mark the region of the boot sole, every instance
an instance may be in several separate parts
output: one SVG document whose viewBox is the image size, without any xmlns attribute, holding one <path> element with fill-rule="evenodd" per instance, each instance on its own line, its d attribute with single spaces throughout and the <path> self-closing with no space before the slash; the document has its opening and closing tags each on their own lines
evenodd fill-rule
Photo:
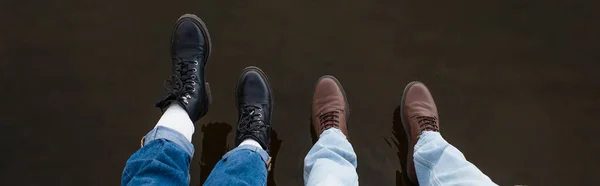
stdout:
<svg viewBox="0 0 600 186">
<path fill-rule="evenodd" d="M 412 154 L 415 150 L 410 148 L 411 144 L 411 139 L 409 133 L 409 127 L 408 122 L 404 116 L 404 107 L 406 99 L 406 95 L 409 88 L 413 86 L 415 84 L 420 83 L 422 83 L 418 81 L 414 81 L 412 82 L 411 82 L 404 88 L 401 101 L 400 110 L 400 114 L 401 120 L 404 130 L 407 140 L 407 147 L 409 147 L 409 151 L 408 153 Z M 413 180 L 408 176 L 409 180 L 414 184 L 416 183 L 418 186 L 418 180 Z M 407 157 L 407 165 L 408 165 L 409 161 L 410 161 L 408 155 Z M 406 169 L 407 175 L 409 170 L 408 166 L 405 169 Z M 413 165 L 414 167 L 414 162 Z"/>
<path fill-rule="evenodd" d="M 206 57 L 204 59 L 203 69 L 206 69 L 206 66 L 210 57 L 211 53 L 212 44 L 210 35 L 208 29 L 206 25 L 202 20 L 202 19 L 197 16 L 193 14 L 185 14 L 178 18 L 175 25 L 179 25 L 182 20 L 187 18 L 192 19 L 193 22 L 200 26 L 200 30 L 204 33 L 203 35 L 206 42 L 207 40 L 207 48 L 206 46 L 207 53 Z M 209 106 L 212 104 L 212 96 L 210 87 L 209 83 L 206 79 L 205 72 L 202 73 L 203 77 L 205 86 L 205 91 L 204 93 L 206 98 L 204 108 L 204 112 L 199 113 L 199 118 L 201 118 L 205 115 L 207 114 Z M 172 36 L 173 36 L 176 30 L 176 28 L 174 28 L 172 32 Z M 171 43 L 173 43 L 173 38 L 171 38 Z"/>
</svg>

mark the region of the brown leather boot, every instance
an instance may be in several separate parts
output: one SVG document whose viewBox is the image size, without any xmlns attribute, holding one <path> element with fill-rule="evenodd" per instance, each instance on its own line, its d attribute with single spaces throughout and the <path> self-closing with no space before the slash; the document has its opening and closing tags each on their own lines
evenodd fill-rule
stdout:
<svg viewBox="0 0 600 186">
<path fill-rule="evenodd" d="M 439 132 L 439 122 L 437 108 L 433 98 L 427 87 L 421 82 L 414 81 L 408 84 L 405 89 L 403 94 L 401 106 L 401 115 L 402 123 L 408 139 L 408 146 L 407 167 L 406 167 L 409 180 L 415 184 L 418 184 L 418 180 L 416 175 L 413 158 L 414 147 L 417 142 L 419 137 L 423 131 L 432 131 Z"/>
<path fill-rule="evenodd" d="M 320 78 L 316 83 L 313 97 L 312 108 L 312 122 L 316 135 L 319 136 L 324 131 L 332 127 L 340 129 L 347 138 L 349 137 L 347 129 L 347 121 L 349 118 L 349 108 L 345 93 L 340 83 L 335 77 L 327 75 Z"/>
</svg>

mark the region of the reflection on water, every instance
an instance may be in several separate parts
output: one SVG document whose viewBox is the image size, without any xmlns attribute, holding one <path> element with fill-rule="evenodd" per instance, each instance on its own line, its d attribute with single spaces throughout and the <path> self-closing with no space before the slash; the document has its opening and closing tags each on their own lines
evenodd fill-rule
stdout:
<svg viewBox="0 0 600 186">
<path fill-rule="evenodd" d="M 211 123 L 202 126 L 201 130 L 203 134 L 202 147 L 202 151 L 200 159 L 200 178 L 202 184 L 205 181 L 216 164 L 221 158 L 230 148 L 227 143 L 227 137 L 232 130 L 232 126 L 226 123 Z M 276 181 L 274 179 L 274 174 L 276 166 L 277 155 L 280 147 L 281 147 L 282 140 L 279 139 L 276 131 L 272 129 L 271 138 L 271 148 L 269 153 L 272 157 L 272 165 L 271 170 L 268 175 L 268 185 L 276 185 Z"/>
</svg>

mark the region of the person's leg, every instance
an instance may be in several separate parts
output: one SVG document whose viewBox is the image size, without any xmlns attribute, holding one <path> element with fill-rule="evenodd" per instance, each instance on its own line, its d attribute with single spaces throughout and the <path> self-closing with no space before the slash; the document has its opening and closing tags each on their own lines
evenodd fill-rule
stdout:
<svg viewBox="0 0 600 186">
<path fill-rule="evenodd" d="M 439 122 L 437 108 L 431 94 L 425 85 L 419 82 L 411 82 L 405 89 L 402 101 L 402 122 L 408 138 L 409 148 L 407 167 L 407 172 L 411 181 L 415 184 L 417 180 L 420 185 L 495 185 L 490 178 L 484 174 L 472 164 L 468 162 L 461 152 L 443 139 L 439 132 Z"/>
<path fill-rule="evenodd" d="M 236 92 L 236 96 L 238 111 L 238 123 L 236 133 L 236 148 L 225 154 L 212 171 L 203 185 L 266 185 L 267 181 L 267 175 L 270 168 L 271 158 L 267 152 L 270 146 L 271 118 L 273 105 L 272 92 L 266 76 L 258 67 L 247 67 L 242 73 L 237 85 Z"/>
<path fill-rule="evenodd" d="M 147 184 L 164 185 L 188 185 L 190 180 L 189 173 L 189 167 L 194 151 L 193 144 L 181 133 L 168 127 L 162 126 L 157 126 L 145 136 L 143 143 L 143 147 L 131 156 L 126 163 L 122 177 L 121 185 L 143 185 Z"/>
<path fill-rule="evenodd" d="M 304 160 L 304 177 L 305 185 L 358 185 L 358 176 L 356 172 L 357 162 L 357 158 L 352 146 L 348 141 L 343 133 L 339 129 L 331 128 L 325 131 L 320 135 L 319 139 L 310 150 Z"/>
<path fill-rule="evenodd" d="M 358 185 L 358 176 L 356 172 L 357 162 L 357 158 L 352 146 L 348 140 L 347 121 L 349 117 L 349 109 L 345 94 L 338 80 L 331 76 L 324 76 L 317 81 L 313 98 L 313 105 L 312 113 L 313 127 L 319 138 L 305 158 L 304 163 L 304 179 L 305 185 Z"/>
<path fill-rule="evenodd" d="M 472 185 L 476 186 L 485 185 L 496 185 L 490 178 L 483 173 L 474 165 L 466 160 L 463 154 L 458 149 L 446 142 L 438 132 L 425 131 L 421 135 L 415 147 L 414 158 L 416 173 L 418 180 L 421 185 Z"/>
<path fill-rule="evenodd" d="M 270 158 L 267 152 L 259 146 L 249 145 L 241 145 L 230 151 L 223 156 L 221 160 L 217 163 L 205 182 L 204 185 L 266 185 L 267 181 L 268 167 Z"/>
<path fill-rule="evenodd" d="M 190 185 L 189 168 L 194 150 L 191 140 L 194 132 L 194 122 L 207 113 L 210 99 L 207 84 L 204 78 L 204 68 L 207 62 L 210 49 L 210 41 L 207 30 L 202 21 L 194 15 L 186 14 L 178 19 L 173 32 L 171 44 L 171 52 L 173 60 L 173 74 L 166 84 L 170 84 L 167 96 L 155 105 L 164 112 L 154 129 L 149 132 L 142 140 L 142 148 L 132 155 L 127 162 L 122 175 L 122 185 Z"/>
</svg>

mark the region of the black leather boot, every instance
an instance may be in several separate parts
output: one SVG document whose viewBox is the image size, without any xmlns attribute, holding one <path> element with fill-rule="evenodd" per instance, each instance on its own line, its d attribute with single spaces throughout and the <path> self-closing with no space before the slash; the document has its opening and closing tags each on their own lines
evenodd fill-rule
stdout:
<svg viewBox="0 0 600 186">
<path fill-rule="evenodd" d="M 164 112 L 171 103 L 176 103 L 182 106 L 187 112 L 193 122 L 195 122 L 207 113 L 211 101 L 209 84 L 205 80 L 205 67 L 210 54 L 211 46 L 209 34 L 203 20 L 192 14 L 185 14 L 178 19 L 172 34 L 171 43 L 171 53 L 173 61 L 173 74 L 170 79 L 165 81 L 164 85 L 168 92 L 167 96 L 155 105 L 160 108 Z"/>
<path fill-rule="evenodd" d="M 270 141 L 271 125 L 270 125 L 273 106 L 273 100 L 272 91 L 267 78 L 264 72 L 258 68 L 252 66 L 244 69 L 237 84 L 236 93 L 236 100 L 238 111 L 238 123 L 236 135 L 236 146 L 246 139 L 252 139 L 257 141 L 265 150 L 269 151 Z"/>
</svg>

